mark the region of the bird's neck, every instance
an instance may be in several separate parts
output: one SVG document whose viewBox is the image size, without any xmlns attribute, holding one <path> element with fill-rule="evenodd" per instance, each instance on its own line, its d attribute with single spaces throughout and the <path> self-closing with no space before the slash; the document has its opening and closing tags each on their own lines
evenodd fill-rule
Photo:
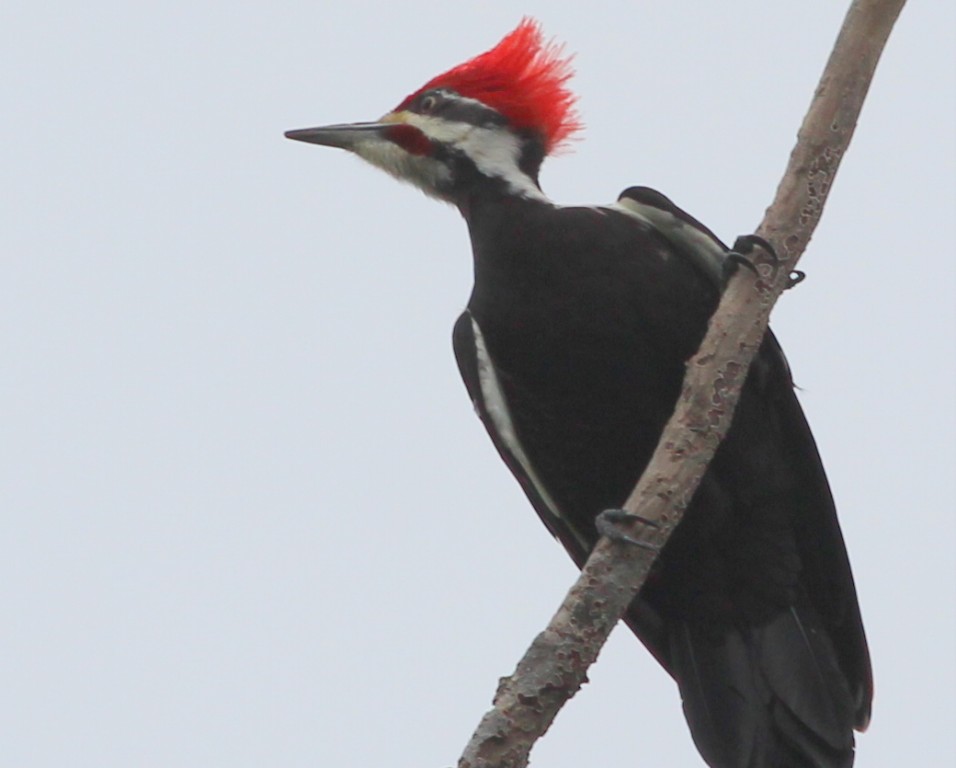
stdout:
<svg viewBox="0 0 956 768">
<path fill-rule="evenodd" d="M 514 173 L 506 177 L 492 177 L 482 176 L 455 195 L 454 203 L 472 231 L 476 228 L 495 228 L 505 225 L 522 211 L 532 210 L 540 206 L 553 207 L 554 203 L 550 199 L 541 189 L 537 180 L 514 168 Z"/>
<path fill-rule="evenodd" d="M 516 195 L 474 195 L 460 208 L 468 226 L 474 261 L 474 298 L 508 303 L 522 301 L 521 296 L 535 286 L 547 284 L 553 249 L 548 229 L 553 223 L 554 204 L 547 200 L 531 199 Z"/>
</svg>

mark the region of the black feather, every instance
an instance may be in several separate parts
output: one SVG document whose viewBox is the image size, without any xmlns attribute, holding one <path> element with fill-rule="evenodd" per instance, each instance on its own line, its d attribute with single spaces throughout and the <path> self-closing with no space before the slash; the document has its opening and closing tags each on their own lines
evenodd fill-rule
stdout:
<svg viewBox="0 0 956 768">
<path fill-rule="evenodd" d="M 679 394 L 686 360 L 696 350 L 719 297 L 719 241 L 705 229 L 700 240 L 691 229 L 697 223 L 666 199 L 638 190 L 638 216 L 621 209 L 558 208 L 538 201 L 490 194 L 469 200 L 466 210 L 475 256 L 475 286 L 467 310 L 454 329 L 455 351 L 468 391 L 493 441 L 546 525 L 581 566 L 597 538 L 593 518 L 604 509 L 621 505 L 646 465 Z M 683 520 L 670 539 L 625 620 L 679 684 L 688 723 L 701 754 L 713 768 L 843 768 L 853 761 L 853 728 L 866 724 L 872 693 L 869 659 L 850 569 L 822 463 L 794 393 L 789 368 L 775 337 L 769 332 L 748 377 L 734 421 Z M 707 249 L 700 259 L 687 254 L 699 242 Z"/>
</svg>

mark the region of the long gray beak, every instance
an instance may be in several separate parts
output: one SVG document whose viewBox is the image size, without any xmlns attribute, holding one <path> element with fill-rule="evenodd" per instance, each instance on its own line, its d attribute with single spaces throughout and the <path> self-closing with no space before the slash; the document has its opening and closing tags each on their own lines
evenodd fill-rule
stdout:
<svg viewBox="0 0 956 768">
<path fill-rule="evenodd" d="M 290 139 L 314 144 L 351 150 L 359 143 L 370 138 L 381 138 L 383 133 L 386 129 L 395 127 L 395 123 L 367 122 L 342 124 L 286 131 L 284 135 Z"/>
</svg>

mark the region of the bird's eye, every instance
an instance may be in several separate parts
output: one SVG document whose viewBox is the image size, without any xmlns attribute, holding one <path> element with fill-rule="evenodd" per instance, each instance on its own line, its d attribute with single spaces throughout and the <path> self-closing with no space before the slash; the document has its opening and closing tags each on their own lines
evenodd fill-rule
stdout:
<svg viewBox="0 0 956 768">
<path fill-rule="evenodd" d="M 435 94 L 429 94 L 424 96 L 419 105 L 419 111 L 423 114 L 429 114 L 435 110 L 439 103 L 439 97 Z"/>
</svg>

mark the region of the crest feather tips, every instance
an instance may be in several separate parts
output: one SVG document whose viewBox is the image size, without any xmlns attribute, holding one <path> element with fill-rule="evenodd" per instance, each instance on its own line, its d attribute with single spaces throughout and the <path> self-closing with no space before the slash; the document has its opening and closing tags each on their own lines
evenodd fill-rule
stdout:
<svg viewBox="0 0 956 768">
<path fill-rule="evenodd" d="M 447 88 L 463 96 L 480 101 L 505 116 L 515 128 L 539 132 L 544 142 L 546 152 L 550 153 L 564 145 L 582 126 L 575 108 L 576 97 L 567 85 L 573 74 L 571 63 L 573 56 L 564 55 L 563 46 L 545 41 L 538 21 L 525 17 L 514 30 L 507 35 L 493 48 L 434 78 L 404 100 L 398 109 L 403 108 L 420 93 L 436 88 Z"/>
</svg>

